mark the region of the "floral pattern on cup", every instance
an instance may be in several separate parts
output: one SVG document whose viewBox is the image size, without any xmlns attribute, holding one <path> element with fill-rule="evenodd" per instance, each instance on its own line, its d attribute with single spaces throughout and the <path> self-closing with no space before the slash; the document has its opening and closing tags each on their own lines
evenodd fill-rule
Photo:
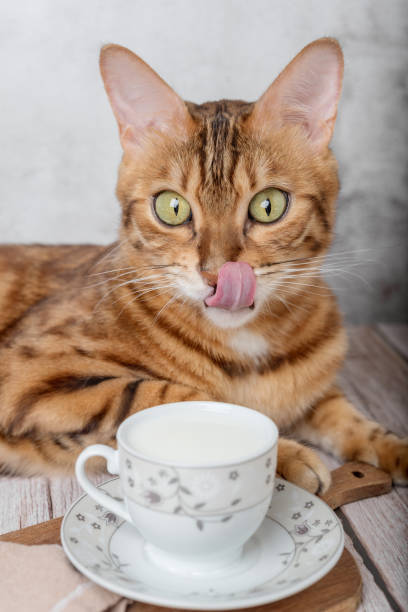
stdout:
<svg viewBox="0 0 408 612">
<path fill-rule="evenodd" d="M 231 466 L 200 468 L 186 468 L 169 466 L 139 458 L 120 448 L 121 471 L 125 495 L 137 503 L 154 510 L 171 514 L 181 514 L 201 519 L 196 524 L 201 530 L 203 526 L 202 519 L 208 516 L 221 515 L 219 520 L 228 521 L 230 515 L 258 504 L 272 494 L 276 467 L 276 444 L 275 447 L 257 458 Z"/>
</svg>

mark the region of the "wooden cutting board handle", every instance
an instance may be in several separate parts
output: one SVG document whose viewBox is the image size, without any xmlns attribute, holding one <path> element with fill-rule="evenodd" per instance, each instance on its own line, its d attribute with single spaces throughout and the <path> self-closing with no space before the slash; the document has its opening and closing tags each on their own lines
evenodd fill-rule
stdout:
<svg viewBox="0 0 408 612">
<path fill-rule="evenodd" d="M 325 494 L 320 496 L 333 510 L 343 505 L 370 497 L 381 495 L 389 492 L 392 487 L 392 480 L 389 474 L 375 467 L 365 463 L 357 462 L 349 462 L 331 472 L 332 479 L 332 483 L 329 489 Z"/>
</svg>

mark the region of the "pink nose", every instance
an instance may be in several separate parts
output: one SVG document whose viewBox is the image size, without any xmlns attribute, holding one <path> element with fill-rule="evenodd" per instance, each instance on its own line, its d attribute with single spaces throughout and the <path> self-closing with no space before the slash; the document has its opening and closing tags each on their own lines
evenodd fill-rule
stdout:
<svg viewBox="0 0 408 612">
<path fill-rule="evenodd" d="M 218 273 L 211 272 L 207 271 L 202 271 L 201 274 L 205 279 L 210 286 L 214 287 L 217 285 L 218 277 Z"/>
</svg>

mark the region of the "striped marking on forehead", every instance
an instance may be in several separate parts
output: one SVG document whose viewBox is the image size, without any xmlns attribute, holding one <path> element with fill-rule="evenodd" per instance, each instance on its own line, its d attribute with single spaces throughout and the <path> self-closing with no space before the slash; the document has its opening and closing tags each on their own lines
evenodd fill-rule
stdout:
<svg viewBox="0 0 408 612">
<path fill-rule="evenodd" d="M 231 188 L 237 163 L 239 159 L 241 138 L 240 129 L 240 118 L 250 112 L 251 104 L 237 101 L 224 101 L 209 103 L 198 106 L 194 105 L 190 112 L 197 118 L 201 124 L 198 147 L 198 152 L 202 187 L 212 191 Z"/>
<path fill-rule="evenodd" d="M 234 134 L 234 140 L 237 141 L 237 128 L 233 117 L 220 105 L 219 105 L 214 116 L 209 124 L 209 130 L 211 136 L 207 150 L 207 155 L 211 157 L 210 169 L 212 180 L 215 184 L 219 184 L 225 180 L 224 177 L 225 168 L 228 162 L 232 162 L 230 146 Z M 235 146 L 235 157 L 238 153 Z"/>
</svg>

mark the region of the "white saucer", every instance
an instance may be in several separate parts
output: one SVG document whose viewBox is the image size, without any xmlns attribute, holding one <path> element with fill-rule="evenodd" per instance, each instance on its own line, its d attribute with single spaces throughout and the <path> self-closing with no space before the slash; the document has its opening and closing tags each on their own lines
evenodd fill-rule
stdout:
<svg viewBox="0 0 408 612">
<path fill-rule="evenodd" d="M 279 600 L 303 590 L 319 580 L 334 567 L 342 553 L 344 544 L 343 528 L 336 515 L 323 501 L 291 483 L 277 477 L 272 501 L 264 522 L 245 546 L 242 560 L 213 576 L 187 578 L 160 569 L 149 561 L 144 552 L 142 539 L 137 529 L 117 517 L 86 495 L 78 499 L 65 514 L 61 529 L 61 539 L 65 552 L 75 567 L 89 578 L 105 588 L 131 599 L 169 607 L 203 610 L 225 610 L 255 606 Z M 120 481 L 117 477 L 99 486 L 109 496 L 121 498 Z"/>
</svg>

